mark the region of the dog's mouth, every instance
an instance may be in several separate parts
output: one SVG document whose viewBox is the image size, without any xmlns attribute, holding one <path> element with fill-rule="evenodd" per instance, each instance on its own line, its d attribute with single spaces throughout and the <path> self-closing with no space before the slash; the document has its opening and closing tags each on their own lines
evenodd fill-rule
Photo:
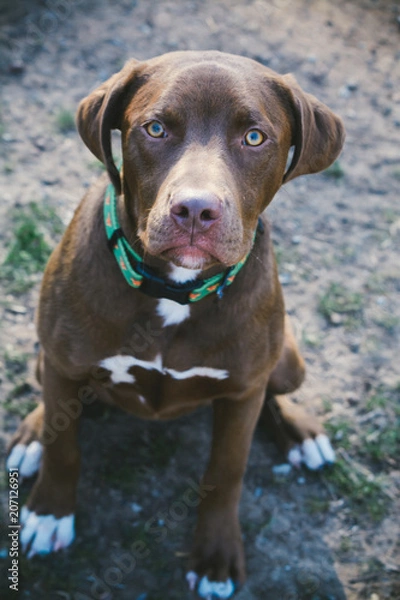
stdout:
<svg viewBox="0 0 400 600">
<path fill-rule="evenodd" d="M 160 255 L 177 266 L 192 269 L 199 269 L 203 270 L 220 262 L 217 257 L 212 254 L 209 250 L 197 245 L 191 245 L 188 244 L 171 247 L 166 249 Z"/>
<path fill-rule="evenodd" d="M 162 234 L 158 227 L 154 230 L 148 228 L 138 233 L 146 255 L 171 263 L 179 267 L 196 270 L 204 270 L 216 267 L 226 268 L 235 264 L 241 259 L 244 253 L 239 250 L 243 244 L 234 243 L 232 235 L 226 236 L 222 230 L 212 236 L 208 235 L 186 235 L 173 232 L 168 235 Z"/>
</svg>

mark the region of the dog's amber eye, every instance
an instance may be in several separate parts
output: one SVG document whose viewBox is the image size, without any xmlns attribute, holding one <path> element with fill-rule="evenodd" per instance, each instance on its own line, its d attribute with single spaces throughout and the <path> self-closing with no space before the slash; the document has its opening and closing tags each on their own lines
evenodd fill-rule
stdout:
<svg viewBox="0 0 400 600">
<path fill-rule="evenodd" d="M 146 130 L 149 135 L 154 138 L 158 138 L 165 137 L 166 133 L 164 128 L 160 122 L 154 120 L 147 124 L 145 127 Z"/>
<path fill-rule="evenodd" d="M 262 144 L 265 138 L 262 132 L 257 129 L 251 129 L 245 136 L 244 141 L 245 145 L 254 146 L 258 146 Z"/>
</svg>

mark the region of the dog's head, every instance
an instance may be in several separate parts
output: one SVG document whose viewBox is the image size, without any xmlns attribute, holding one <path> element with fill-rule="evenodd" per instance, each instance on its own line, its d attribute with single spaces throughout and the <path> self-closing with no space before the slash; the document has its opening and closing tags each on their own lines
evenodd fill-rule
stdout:
<svg viewBox="0 0 400 600">
<path fill-rule="evenodd" d="M 328 167 L 338 156 L 345 139 L 342 121 L 314 97 L 302 91 L 291 76 L 280 76 L 251 59 L 217 52 L 176 52 L 143 62 L 133 60 L 80 103 L 77 120 L 79 131 L 88 148 L 103 162 L 118 193 L 123 190 L 127 212 L 146 252 L 187 268 L 203 269 L 216 264 L 230 266 L 241 260 L 250 250 L 258 218 L 282 184 L 300 175 L 318 172 Z M 123 159 L 122 179 L 113 161 L 110 135 L 113 129 L 121 130 Z M 290 165 L 286 167 L 291 146 L 295 148 Z"/>
</svg>

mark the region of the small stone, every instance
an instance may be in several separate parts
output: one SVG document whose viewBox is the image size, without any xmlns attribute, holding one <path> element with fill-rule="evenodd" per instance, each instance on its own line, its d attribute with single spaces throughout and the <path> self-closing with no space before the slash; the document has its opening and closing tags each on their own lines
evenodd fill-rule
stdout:
<svg viewBox="0 0 400 600">
<path fill-rule="evenodd" d="M 16 304 L 14 304 L 9 306 L 5 309 L 9 312 L 14 313 L 12 314 L 24 315 L 27 313 L 27 309 L 24 306 Z"/>
<path fill-rule="evenodd" d="M 43 179 L 42 178 L 42 183 L 47 186 L 50 186 L 55 185 L 59 183 L 59 178 L 55 176 L 53 177 L 47 177 Z"/>
<path fill-rule="evenodd" d="M 295 273 L 296 272 L 298 268 L 296 264 L 290 263 L 284 263 L 283 268 L 284 266 L 285 272 L 291 273 Z"/>
<path fill-rule="evenodd" d="M 357 111 L 353 109 L 348 109 L 346 112 L 346 117 L 349 119 L 356 120 L 358 117 Z"/>
<path fill-rule="evenodd" d="M 385 411 L 379 408 L 372 410 L 365 414 L 359 417 L 358 418 L 358 423 L 363 424 L 367 423 L 379 418 L 386 417 L 386 415 Z"/>
<path fill-rule="evenodd" d="M 25 70 L 25 66 L 22 60 L 14 60 L 9 66 L 9 73 L 13 75 L 17 75 L 22 74 Z"/>
<path fill-rule="evenodd" d="M 292 237 L 292 240 L 291 240 L 294 245 L 299 245 L 302 241 L 302 236 L 298 235 L 296 235 Z"/>
<path fill-rule="evenodd" d="M 283 273 L 279 275 L 279 280 L 282 286 L 283 285 L 289 285 L 291 282 L 292 278 L 290 274 L 291 273 Z"/>
<path fill-rule="evenodd" d="M 300 485 L 304 485 L 306 483 L 306 479 L 304 477 L 300 477 L 297 479 L 297 483 Z"/>
<path fill-rule="evenodd" d="M 349 395 L 346 399 L 349 405 L 352 406 L 356 406 L 360 403 L 360 399 L 352 395 Z"/>
<path fill-rule="evenodd" d="M 345 85 L 346 86 L 342 86 L 339 90 L 339 96 L 342 98 L 348 99 L 351 95 L 351 93 L 347 86 Z"/>
<path fill-rule="evenodd" d="M 114 39 L 110 39 L 109 42 L 110 44 L 116 47 L 122 47 L 124 46 L 124 42 L 121 40 L 117 38 L 112 38 Z"/>
<path fill-rule="evenodd" d="M 258 487 L 254 490 L 254 497 L 256 498 L 260 498 L 263 494 L 264 490 L 262 489 L 264 488 Z"/>
<path fill-rule="evenodd" d="M 2 140 L 5 142 L 11 142 L 15 141 L 15 138 L 9 133 L 4 133 L 2 136 Z"/>
<path fill-rule="evenodd" d="M 329 502 L 329 506 L 331 510 L 341 510 L 343 507 L 345 503 L 346 502 L 342 499 L 338 499 L 340 500 L 333 500 Z"/>
<path fill-rule="evenodd" d="M 328 74 L 328 73 L 324 68 L 320 68 L 309 73 L 308 74 L 309 79 L 314 83 L 318 85 L 322 85 L 325 84 Z"/>
<path fill-rule="evenodd" d="M 32 138 L 32 142 L 36 148 L 42 151 L 46 150 L 46 139 L 42 137 L 37 137 L 33 139 Z"/>
<path fill-rule="evenodd" d="M 132 510 L 135 514 L 142 512 L 143 508 L 143 507 L 138 504 L 134 502 L 130 504 L 130 506 Z"/>
<path fill-rule="evenodd" d="M 278 514 L 272 518 L 270 522 L 267 527 L 266 533 L 268 534 L 268 538 L 271 534 L 274 535 L 280 535 L 290 531 L 291 529 L 291 524 L 290 520 Z"/>
<path fill-rule="evenodd" d="M 378 594 L 374 593 L 370 596 L 370 600 L 380 600 L 380 596 L 379 598 Z"/>
<path fill-rule="evenodd" d="M 341 325 L 343 322 L 343 317 L 341 314 L 334 312 L 330 314 L 329 319 L 332 325 Z"/>
<path fill-rule="evenodd" d="M 286 476 L 289 475 L 292 469 L 292 465 L 288 464 L 285 463 L 280 465 L 276 465 L 272 467 L 272 471 L 274 475 L 282 476 Z"/>
<path fill-rule="evenodd" d="M 347 83 L 347 89 L 350 91 L 356 91 L 358 88 L 359 87 L 357 82 L 353 80 L 352 80 L 348 82 Z"/>
<path fill-rule="evenodd" d="M 145 24 L 140 25 L 139 29 L 143 34 L 147 35 L 151 34 L 152 30 L 152 27 L 147 23 L 143 23 Z"/>
</svg>

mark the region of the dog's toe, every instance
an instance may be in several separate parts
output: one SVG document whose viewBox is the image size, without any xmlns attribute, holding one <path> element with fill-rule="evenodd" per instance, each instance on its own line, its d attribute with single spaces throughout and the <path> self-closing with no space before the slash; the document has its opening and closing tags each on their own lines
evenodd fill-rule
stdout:
<svg viewBox="0 0 400 600">
<path fill-rule="evenodd" d="M 18 469 L 20 478 L 28 478 L 34 475 L 39 470 L 43 449 L 42 444 L 36 440 L 34 440 L 28 445 L 18 443 L 13 447 L 7 460 L 7 470 Z"/>
<path fill-rule="evenodd" d="M 303 461 L 307 468 L 311 470 L 317 470 L 321 468 L 324 464 L 324 460 L 314 439 L 309 438 L 304 441 L 301 446 L 302 453 L 303 457 Z"/>
<path fill-rule="evenodd" d="M 287 458 L 289 463 L 294 466 L 298 468 L 302 465 L 303 457 L 300 445 L 298 445 L 292 447 L 288 453 Z"/>
<path fill-rule="evenodd" d="M 327 435 L 323 434 L 319 434 L 315 439 L 315 441 L 322 456 L 325 464 L 333 464 L 336 459 L 335 452 Z"/>
<path fill-rule="evenodd" d="M 17 443 L 12 449 L 7 459 L 6 466 L 8 470 L 15 469 L 19 468 L 20 465 L 26 452 L 27 447 L 25 444 Z"/>
<path fill-rule="evenodd" d="M 225 582 L 221 582 L 209 581 L 208 576 L 203 576 L 199 583 L 198 590 L 198 595 L 203 598 L 210 599 L 215 598 L 226 599 L 231 597 L 235 591 L 235 587 L 231 579 L 227 579 Z"/>
<path fill-rule="evenodd" d="M 39 470 L 43 451 L 43 447 L 41 443 L 35 440 L 30 443 L 26 448 L 26 450 L 19 468 L 19 472 L 22 477 L 30 477 L 36 473 Z"/>
<path fill-rule="evenodd" d="M 303 462 L 307 468 L 314 471 L 319 469 L 327 465 L 332 465 L 335 461 L 335 453 L 328 437 L 324 434 L 318 434 L 315 439 L 309 438 L 304 440 L 302 444 L 292 447 L 288 454 L 288 462 L 298 468 Z"/>
<path fill-rule="evenodd" d="M 205 598 L 207 600 L 211 600 L 215 598 L 220 599 L 227 599 L 231 597 L 235 590 L 235 586 L 231 579 L 228 579 L 224 582 L 210 581 L 207 576 L 203 576 L 198 584 L 197 593 L 201 598 Z M 187 573 L 186 577 L 191 591 L 195 591 L 199 577 L 193 570 Z"/>
<path fill-rule="evenodd" d="M 21 511 L 21 523 L 23 527 L 20 538 L 23 551 L 27 552 L 29 547 L 28 558 L 32 558 L 35 554 L 47 554 L 54 551 L 57 551 L 70 545 L 74 538 L 74 515 L 69 515 L 58 519 L 51 515 L 38 515 L 24 507 Z"/>
</svg>

